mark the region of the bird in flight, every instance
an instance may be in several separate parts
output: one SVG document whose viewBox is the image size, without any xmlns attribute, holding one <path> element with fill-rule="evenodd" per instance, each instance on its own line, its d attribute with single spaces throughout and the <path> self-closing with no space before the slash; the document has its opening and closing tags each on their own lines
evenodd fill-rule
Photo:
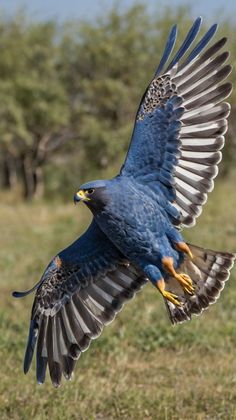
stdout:
<svg viewBox="0 0 236 420">
<path fill-rule="evenodd" d="M 119 174 L 110 180 L 97 180 L 81 185 L 74 197 L 75 203 L 83 202 L 93 214 L 92 222 L 84 234 L 73 243 L 56 255 L 47 267 L 40 281 L 29 291 L 12 293 L 16 297 L 22 297 L 36 290 L 32 311 L 29 333 L 24 362 L 24 372 L 27 373 L 36 349 L 36 376 L 39 384 L 45 381 L 47 366 L 54 386 L 59 386 L 63 375 L 67 379 L 71 378 L 76 362 L 89 345 L 115 317 L 125 304 L 150 281 L 164 298 L 169 318 L 173 324 L 191 319 L 192 314 L 199 314 L 217 300 L 229 276 L 235 257 L 232 253 L 214 251 L 186 243 L 180 231 L 181 227 L 188 227 L 193 225 L 207 199 L 208 192 L 212 191 L 220 160 L 230 107 L 225 101 L 232 89 L 231 83 L 224 81 L 232 70 L 226 62 L 230 54 L 223 50 L 227 39 L 224 37 L 208 45 L 214 36 L 217 28 L 216 23 L 197 41 L 202 19 L 197 17 L 176 54 L 172 53 L 177 36 L 177 26 L 173 26 L 169 34 L 160 63 L 142 98 L 136 117 L 132 137 L 126 158 Z"/>
</svg>

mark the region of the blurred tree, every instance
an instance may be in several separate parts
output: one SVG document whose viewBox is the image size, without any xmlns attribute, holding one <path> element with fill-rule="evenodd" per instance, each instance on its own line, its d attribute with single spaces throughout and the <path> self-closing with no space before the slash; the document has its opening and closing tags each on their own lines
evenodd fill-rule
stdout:
<svg viewBox="0 0 236 420">
<path fill-rule="evenodd" d="M 151 33 L 150 20 L 143 6 L 136 6 L 126 13 L 119 13 L 116 8 L 111 10 L 105 17 L 92 23 L 84 22 L 79 25 L 75 23 L 65 25 L 65 32 L 61 46 L 63 80 L 72 101 L 73 121 L 78 123 L 81 138 L 84 139 L 83 145 L 86 159 L 94 165 L 98 167 L 104 167 L 123 150 L 127 143 L 132 127 L 135 109 L 145 83 L 146 75 L 144 69 L 148 70 L 151 66 L 149 60 L 151 44 L 150 39 Z"/>
<path fill-rule="evenodd" d="M 151 80 L 170 27 L 176 20 L 183 23 L 182 32 L 186 31 L 186 26 L 192 20 L 188 18 L 188 9 L 179 8 L 176 12 L 165 8 L 158 17 L 149 15 L 145 5 L 138 4 L 123 13 L 116 5 L 104 16 L 99 18 L 94 22 L 74 22 L 66 23 L 64 27 L 64 34 L 61 44 L 61 74 L 72 104 L 73 122 L 77 125 L 81 141 L 76 143 L 80 150 L 75 153 L 78 162 L 78 155 L 83 156 L 79 163 L 82 177 L 91 176 L 95 172 L 113 164 L 116 160 L 120 161 L 120 156 L 126 152 L 130 139 L 137 107 L 148 81 Z M 75 152 L 76 146 L 72 141 L 70 145 Z"/>
<path fill-rule="evenodd" d="M 92 177 L 96 177 L 98 171 L 105 171 L 108 163 L 118 168 L 130 140 L 135 113 L 141 96 L 157 65 L 168 31 L 173 22 L 178 22 L 182 40 L 192 21 L 189 9 L 185 7 L 175 9 L 163 7 L 157 15 L 150 16 L 145 5 L 136 5 L 123 12 L 118 6 L 112 7 L 106 14 L 92 22 L 68 22 L 60 26 L 53 22 L 30 22 L 21 13 L 10 20 L 0 19 L 0 47 L 1 53 L 0 70 L 0 167 L 2 174 L 2 184 L 8 187 L 14 187 L 19 181 L 23 184 L 25 197 L 42 196 L 45 179 L 55 190 L 61 188 L 66 192 L 71 185 Z M 234 128 L 232 123 L 229 130 L 230 138 L 227 142 L 225 157 L 225 173 L 233 164 Z M 222 25 L 231 40 L 229 44 L 235 62 L 236 56 L 233 44 L 236 30 L 234 26 Z M 47 176 L 43 178 L 42 169 L 50 160 L 50 165 L 46 165 Z M 235 120 L 235 109 L 233 108 L 232 122 Z"/>
<path fill-rule="evenodd" d="M 28 24 L 20 14 L 13 21 L 0 21 L 0 48 L 1 52 L 0 69 L 0 128 L 1 150 L 3 163 L 4 181 L 5 185 L 13 186 L 17 180 L 17 172 L 23 183 L 25 198 L 31 198 L 36 195 L 42 195 L 43 191 L 42 172 L 42 166 L 48 157 L 62 142 L 71 137 L 69 130 L 69 108 L 66 94 L 57 72 L 58 58 L 56 38 L 57 32 L 56 26 L 53 22 Z"/>
</svg>

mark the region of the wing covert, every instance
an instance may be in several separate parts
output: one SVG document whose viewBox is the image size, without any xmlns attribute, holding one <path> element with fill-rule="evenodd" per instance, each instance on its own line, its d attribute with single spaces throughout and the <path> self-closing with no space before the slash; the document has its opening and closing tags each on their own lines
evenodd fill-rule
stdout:
<svg viewBox="0 0 236 420">
<path fill-rule="evenodd" d="M 32 310 L 28 341 L 24 361 L 24 372 L 27 373 L 31 364 L 35 348 L 36 348 L 36 369 L 37 381 L 42 384 L 45 380 L 46 372 L 48 366 L 53 386 L 59 386 L 63 374 L 66 379 L 70 379 L 79 356 L 89 347 L 91 341 L 99 336 L 106 325 L 110 323 L 122 308 L 124 303 L 129 300 L 140 290 L 147 280 L 135 267 L 131 266 L 128 262 L 103 233 L 94 220 L 87 231 L 71 245 L 56 256 L 48 266 L 38 285 Z M 14 295 L 20 297 L 28 293 L 15 292 Z"/>
<path fill-rule="evenodd" d="M 224 145 L 224 135 L 227 130 L 227 118 L 230 112 L 230 105 L 223 100 L 230 94 L 232 88 L 230 83 L 223 83 L 231 71 L 231 66 L 225 63 L 230 54 L 222 49 L 226 42 L 226 38 L 221 39 L 207 49 L 206 48 L 216 32 L 217 25 L 213 25 L 193 48 L 191 48 L 198 34 L 201 24 L 201 18 L 197 18 L 190 30 L 183 43 L 172 59 L 171 53 L 175 43 L 177 34 L 176 27 L 172 28 L 159 66 L 142 99 L 136 118 L 133 134 L 127 156 L 121 171 L 121 175 L 134 177 L 139 184 L 145 184 L 165 208 L 168 214 L 175 225 L 189 226 L 195 223 L 195 218 L 199 216 L 203 205 L 207 199 L 207 193 L 213 190 L 213 180 L 219 171 L 217 166 L 221 159 L 221 150 Z M 188 56 L 184 57 L 190 48 Z"/>
</svg>

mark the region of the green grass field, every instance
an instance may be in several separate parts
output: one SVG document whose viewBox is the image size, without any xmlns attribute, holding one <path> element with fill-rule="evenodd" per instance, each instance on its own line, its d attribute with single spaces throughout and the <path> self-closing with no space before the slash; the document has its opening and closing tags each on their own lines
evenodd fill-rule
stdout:
<svg viewBox="0 0 236 420">
<path fill-rule="evenodd" d="M 1 228 L 0 240 L 1 246 L 0 268 L 1 272 L 0 339 L 1 358 L 0 379 L 0 419 L 123 419 L 236 419 L 236 275 L 234 271 L 219 301 L 199 318 L 195 318 L 189 323 L 174 328 L 169 323 L 161 297 L 152 286 L 147 286 L 118 316 L 112 325 L 106 328 L 102 335 L 79 360 L 73 380 L 69 382 L 64 381 L 60 389 L 53 389 L 48 377 L 46 385 L 38 386 L 35 380 L 35 365 L 26 377 L 22 371 L 22 362 L 27 335 L 32 296 L 17 301 L 11 297 L 12 290 L 23 290 L 32 286 L 39 278 L 45 266 L 54 254 L 73 240 L 85 227 L 89 217 L 88 211 L 81 205 L 76 207 L 71 204 L 45 203 L 29 204 L 18 203 L 12 198 L 1 194 L 0 220 Z M 235 183 L 233 179 L 226 182 L 219 181 L 196 227 L 185 232 L 185 237 L 193 243 L 221 250 L 236 251 Z"/>
</svg>

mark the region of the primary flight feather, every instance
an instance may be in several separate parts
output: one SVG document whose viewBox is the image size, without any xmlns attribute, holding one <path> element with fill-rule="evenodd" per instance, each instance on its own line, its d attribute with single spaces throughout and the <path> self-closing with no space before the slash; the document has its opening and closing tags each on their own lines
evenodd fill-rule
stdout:
<svg viewBox="0 0 236 420">
<path fill-rule="evenodd" d="M 225 37 L 207 47 L 215 34 L 218 25 L 213 25 L 199 41 L 195 43 L 201 24 L 201 18 L 197 18 L 178 51 L 172 56 L 177 34 L 176 25 L 171 29 L 162 58 L 153 79 L 145 91 L 138 110 L 128 153 L 119 175 L 110 180 L 93 181 L 81 186 L 74 198 L 75 202 L 83 201 L 93 213 L 93 220 L 87 231 L 69 247 L 59 253 L 48 266 L 39 282 L 29 292 L 14 292 L 14 297 L 21 297 L 37 289 L 32 311 L 29 334 L 24 363 L 24 372 L 28 372 L 36 347 L 36 376 L 39 383 L 44 382 L 48 366 L 53 386 L 60 386 L 62 375 L 70 379 L 77 360 L 93 339 L 99 336 L 104 326 L 110 323 L 122 308 L 123 304 L 129 300 L 149 281 L 159 290 L 163 297 L 172 323 L 176 323 L 191 319 L 191 314 L 199 314 L 218 298 L 232 267 L 235 255 L 231 253 L 213 251 L 185 243 L 180 231 L 180 227 L 193 225 L 207 199 L 207 193 L 213 190 L 213 180 L 217 174 L 217 165 L 220 161 L 230 107 L 225 101 L 232 89 L 230 82 L 224 82 L 231 70 L 231 66 L 226 64 L 229 54 L 222 50 L 226 42 Z"/>
</svg>

